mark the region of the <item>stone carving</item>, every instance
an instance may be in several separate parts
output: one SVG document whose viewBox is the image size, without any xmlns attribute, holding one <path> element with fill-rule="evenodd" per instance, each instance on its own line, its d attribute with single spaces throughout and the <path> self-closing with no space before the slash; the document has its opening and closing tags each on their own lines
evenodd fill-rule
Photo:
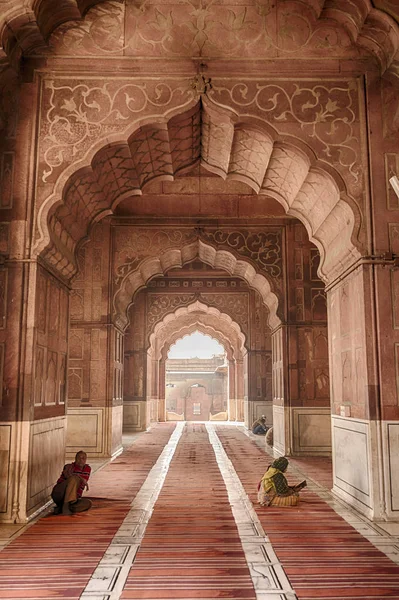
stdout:
<svg viewBox="0 0 399 600">
<path fill-rule="evenodd" d="M 7 291 L 8 271 L 5 269 L 1 269 L 0 272 L 0 329 L 5 329 L 6 325 L 7 315 Z"/>
<path fill-rule="evenodd" d="M 278 127 L 281 133 L 286 129 L 291 133 L 293 123 L 298 124 L 300 130 L 312 143 L 324 158 L 332 162 L 344 175 L 352 186 L 358 188 L 361 181 L 359 115 L 357 84 L 355 80 L 327 82 L 322 84 L 305 81 L 300 83 L 275 81 L 271 82 L 219 82 L 214 79 L 212 88 L 209 92 L 209 99 L 218 104 L 235 108 L 239 111 L 245 108 L 246 114 L 254 114 Z"/>
<path fill-rule="evenodd" d="M 82 376 L 83 372 L 81 368 L 70 368 L 68 378 L 68 398 L 73 399 L 82 399 Z"/>
<path fill-rule="evenodd" d="M 191 87 L 200 95 L 205 94 L 208 90 L 212 88 L 211 79 L 207 78 L 203 75 L 201 74 L 197 74 L 191 83 Z"/>
<path fill-rule="evenodd" d="M 383 133 L 385 140 L 396 143 L 399 129 L 399 104 L 398 99 L 399 77 L 399 61 L 397 61 L 392 65 L 391 69 L 397 77 L 395 82 L 385 79 L 382 80 L 382 106 L 383 128 Z"/>
<path fill-rule="evenodd" d="M 43 381 L 44 353 L 44 347 L 37 345 L 36 348 L 36 353 L 35 376 L 35 390 L 34 403 L 36 406 L 42 404 L 43 400 L 42 394 L 43 390 Z"/>
<path fill-rule="evenodd" d="M 37 291 L 37 325 L 38 331 L 43 333 L 46 331 L 47 313 L 47 279 L 44 275 L 40 269 L 38 276 Z"/>
<path fill-rule="evenodd" d="M 304 277 L 303 266 L 303 250 L 300 248 L 296 248 L 294 252 L 294 256 L 295 276 L 295 280 L 297 280 L 302 281 Z"/>
<path fill-rule="evenodd" d="M 304 289 L 303 287 L 299 287 L 295 289 L 295 293 L 296 315 L 296 321 L 304 321 L 305 319 L 305 306 L 304 293 Z"/>
<path fill-rule="evenodd" d="M 247 293 L 221 294 L 202 293 L 199 298 L 207 305 L 216 307 L 222 312 L 230 315 L 233 320 L 240 325 L 240 327 L 245 334 L 248 334 L 249 324 L 249 296 Z"/>
<path fill-rule="evenodd" d="M 196 300 L 202 301 L 205 305 L 217 308 L 220 312 L 228 314 L 240 327 L 243 332 L 248 333 L 249 325 L 249 297 L 247 293 L 236 293 L 232 294 L 216 293 L 212 294 L 203 292 L 205 293 L 187 294 L 172 294 L 158 295 L 148 294 L 147 329 L 149 336 L 153 330 L 155 325 L 161 321 L 168 314 L 175 311 L 178 307 L 188 306 Z"/>
<path fill-rule="evenodd" d="M 311 302 L 312 320 L 319 321 L 327 321 L 327 303 L 325 291 L 322 289 L 311 289 Z"/>
<path fill-rule="evenodd" d="M 70 316 L 71 320 L 83 320 L 84 316 L 84 289 L 72 289 L 70 297 Z"/>
<path fill-rule="evenodd" d="M 394 175 L 399 176 L 399 154 L 391 153 L 386 153 L 384 158 L 385 158 L 386 187 L 387 191 L 387 206 L 388 210 L 399 210 L 399 199 L 392 187 L 389 183 L 389 179 Z M 398 115 L 398 131 L 399 129 L 399 113 Z M 399 112 L 399 103 L 398 105 L 398 114 Z"/>
<path fill-rule="evenodd" d="M 240 255 L 250 259 L 257 267 L 262 269 L 272 277 L 278 286 L 280 282 L 282 263 L 281 240 L 281 231 L 277 230 L 273 231 L 251 230 L 240 229 L 235 231 L 202 229 L 200 233 L 200 239 L 204 240 L 220 248 L 224 247 Z"/>
<path fill-rule="evenodd" d="M 107 55 L 114 56 L 122 53 L 124 46 L 124 32 L 125 4 L 115 0 L 110 0 L 89 10 L 84 20 L 64 23 L 57 28 L 50 38 L 48 50 L 43 52 L 71 55 Z"/>
<path fill-rule="evenodd" d="M 99 55 L 112 55 L 116 54 L 162 56 L 220 56 L 261 57 L 280 55 L 290 56 L 299 51 L 308 56 L 325 56 L 326 52 L 335 57 L 357 57 L 359 52 L 344 26 L 339 23 L 339 11 L 333 12 L 334 21 L 319 18 L 320 12 L 302 2 L 279 3 L 259 0 L 238 5 L 231 2 L 184 0 L 178 3 L 155 4 L 146 0 L 132 0 L 125 4 L 111 0 L 103 4 L 93 7 L 83 21 L 75 21 L 64 24 L 57 28 L 50 40 L 50 49 L 60 54 Z M 352 26 L 356 23 L 359 28 L 363 24 L 353 19 Z"/>
<path fill-rule="evenodd" d="M 40 135 L 40 146 L 39 155 L 41 178 L 43 183 L 55 181 L 60 170 L 64 170 L 67 164 L 78 161 L 102 136 L 123 132 L 132 127 L 132 123 L 138 116 L 150 111 L 154 114 L 164 111 L 166 107 L 184 107 L 193 99 L 195 93 L 188 85 L 186 80 L 178 80 L 161 83 L 152 80 L 140 81 L 114 80 L 105 83 L 101 80 L 92 80 L 89 85 L 79 80 L 59 81 L 46 79 L 44 83 Z"/>
<path fill-rule="evenodd" d="M 65 354 L 61 354 L 60 356 L 61 360 L 60 370 L 59 387 L 59 394 L 58 403 L 61 404 L 65 404 L 66 396 L 66 368 L 67 358 Z"/>
<path fill-rule="evenodd" d="M 46 405 L 54 405 L 56 402 L 56 393 L 57 371 L 57 360 L 58 356 L 56 352 L 51 352 L 49 350 L 47 356 L 46 391 L 44 399 Z"/>
<path fill-rule="evenodd" d="M 317 248 L 311 248 L 310 251 L 310 277 L 311 281 L 319 281 L 318 272 L 318 270 L 320 262 L 320 254 Z"/>
<path fill-rule="evenodd" d="M 165 315 L 173 311 L 180 306 L 186 306 L 193 302 L 196 297 L 196 294 L 163 295 L 161 296 L 150 294 L 148 296 L 147 321 L 147 327 L 152 330 L 154 325 L 163 319 Z"/>
<path fill-rule="evenodd" d="M 159 256 L 161 252 L 169 248 L 176 247 L 181 247 L 197 239 L 197 235 L 194 229 L 166 229 L 162 231 L 156 230 L 137 228 L 127 228 L 127 230 L 120 230 L 116 239 L 115 246 L 115 276 L 114 278 L 115 286 L 118 287 L 126 275 L 130 272 L 136 269 L 142 260 L 150 256 Z"/>
<path fill-rule="evenodd" d="M 71 332 L 69 342 L 69 359 L 83 359 L 84 332 L 84 330 L 78 329 L 80 330 L 74 329 Z"/>
<path fill-rule="evenodd" d="M 0 198 L 0 209 L 8 209 L 12 208 L 13 202 L 14 169 L 14 161 L 15 157 L 14 152 L 4 152 L 2 155 L 1 160 L 0 179 L 1 183 Z"/>
<path fill-rule="evenodd" d="M 282 256 L 281 251 L 281 231 L 245 230 L 230 231 L 207 228 L 200 231 L 189 228 L 185 229 L 155 230 L 136 228 L 129 228 L 127 232 L 121 231 L 116 240 L 115 269 L 115 286 L 118 287 L 127 274 L 136 269 L 145 258 L 152 256 L 158 256 L 169 248 L 177 247 L 181 248 L 189 243 L 199 239 L 209 243 L 219 249 L 225 248 L 235 254 L 251 260 L 257 269 L 261 269 L 271 276 L 276 287 L 281 287 Z"/>
</svg>

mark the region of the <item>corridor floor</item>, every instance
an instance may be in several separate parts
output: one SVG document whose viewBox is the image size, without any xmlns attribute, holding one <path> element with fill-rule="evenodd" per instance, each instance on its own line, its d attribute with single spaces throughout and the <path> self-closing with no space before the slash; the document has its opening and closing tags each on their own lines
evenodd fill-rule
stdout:
<svg viewBox="0 0 399 600">
<path fill-rule="evenodd" d="M 0 551 L 0 599 L 56 600 L 192 599 L 327 600 L 399 598 L 398 538 L 353 512 L 333 498 L 328 490 L 310 480 L 309 485 L 301 494 L 302 502 L 295 508 L 266 508 L 256 505 L 256 485 L 270 460 L 260 445 L 241 429 L 231 425 L 203 423 L 164 423 L 139 436 L 122 455 L 96 472 L 91 478 L 89 495 L 93 500 L 93 507 L 89 512 L 67 517 L 47 514 L 28 527 Z M 287 475 L 291 483 L 304 478 L 299 470 L 300 463 L 294 462 Z"/>
</svg>

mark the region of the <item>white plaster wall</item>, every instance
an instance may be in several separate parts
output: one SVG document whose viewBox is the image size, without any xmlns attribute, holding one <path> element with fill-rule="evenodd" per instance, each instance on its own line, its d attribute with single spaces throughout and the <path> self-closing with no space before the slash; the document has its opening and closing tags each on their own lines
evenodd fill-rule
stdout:
<svg viewBox="0 0 399 600">
<path fill-rule="evenodd" d="M 12 423 L 4 423 L 0 425 L 0 483 L 1 481 L 0 490 L 0 515 L 4 515 L 8 512 L 9 506 L 8 492 L 11 486 L 9 485 L 10 481 L 10 473 L 11 467 L 10 463 L 11 459 L 11 441 Z"/>
<path fill-rule="evenodd" d="M 28 486 L 27 509 L 29 515 L 43 506 L 49 499 L 51 490 L 58 478 L 64 464 L 65 448 L 65 429 L 66 421 L 65 417 L 58 417 L 31 422 L 30 427 L 30 454 L 28 480 Z"/>
<path fill-rule="evenodd" d="M 109 422 L 111 442 L 111 455 L 114 456 L 121 453 L 123 449 L 122 444 L 122 438 L 123 416 L 123 408 L 122 404 L 109 409 L 111 414 Z"/>
<path fill-rule="evenodd" d="M 373 505 L 372 463 L 370 433 L 370 423 L 364 420 L 341 417 L 332 415 L 334 481 L 333 490 L 335 494 L 371 518 L 374 516 Z"/>
<path fill-rule="evenodd" d="M 399 520 L 399 422 L 395 421 L 385 421 L 382 427 L 384 453 L 383 454 L 386 459 L 384 465 L 384 476 L 385 504 L 387 516 L 390 519 Z"/>
<path fill-rule="evenodd" d="M 141 431 L 145 430 L 146 426 L 145 422 L 146 418 L 146 401 L 127 401 L 125 400 L 123 404 L 123 431 L 130 432 Z"/>
<path fill-rule="evenodd" d="M 281 455 L 285 455 L 287 450 L 286 443 L 286 437 L 285 416 L 284 407 L 279 405 L 273 405 L 273 449 L 277 454 Z"/>
<path fill-rule="evenodd" d="M 105 409 L 100 407 L 94 408 L 74 408 L 68 409 L 67 422 L 66 452 L 68 457 L 73 458 L 78 451 L 83 449 L 88 454 L 88 458 L 101 456 L 105 453 L 104 436 Z"/>
<path fill-rule="evenodd" d="M 327 456 L 331 455 L 331 411 L 330 407 L 323 408 L 309 407 L 292 407 L 291 412 L 292 433 L 293 439 L 292 445 L 294 455 L 322 455 Z"/>
</svg>

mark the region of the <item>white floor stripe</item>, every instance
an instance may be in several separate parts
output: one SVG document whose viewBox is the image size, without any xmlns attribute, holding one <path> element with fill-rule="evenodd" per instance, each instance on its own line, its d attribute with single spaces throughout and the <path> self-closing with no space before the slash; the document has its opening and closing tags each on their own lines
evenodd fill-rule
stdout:
<svg viewBox="0 0 399 600">
<path fill-rule="evenodd" d="M 184 428 L 185 422 L 178 422 L 172 435 L 156 463 L 151 470 L 132 503 L 131 508 L 87 585 L 80 598 L 88 600 L 118 600 L 121 594 L 130 570 L 143 537 L 154 507 L 164 483 L 170 464 Z"/>
<path fill-rule="evenodd" d="M 213 447 L 218 465 L 225 483 L 234 518 L 236 522 L 242 545 L 258 600 L 296 600 L 297 598 L 265 532 L 233 466 L 224 449 L 217 435 L 213 424 L 207 423 L 206 426 L 210 441 Z"/>
</svg>

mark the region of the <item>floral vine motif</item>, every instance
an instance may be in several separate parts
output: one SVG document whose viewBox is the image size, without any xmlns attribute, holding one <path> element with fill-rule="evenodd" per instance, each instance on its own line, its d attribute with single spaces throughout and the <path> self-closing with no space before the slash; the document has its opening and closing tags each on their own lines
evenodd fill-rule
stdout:
<svg viewBox="0 0 399 600">
<path fill-rule="evenodd" d="M 213 231 L 208 229 L 200 233 L 200 238 L 214 244 L 227 246 L 230 249 L 234 250 L 244 257 L 249 258 L 255 263 L 262 268 L 273 278 L 278 279 L 281 277 L 282 267 L 281 242 L 281 231 L 257 231 L 243 230 L 230 232 L 223 230 L 217 230 Z"/>
<path fill-rule="evenodd" d="M 45 80 L 45 98 L 44 103 L 47 107 L 45 116 L 42 120 L 41 133 L 42 146 L 40 156 L 44 168 L 41 180 L 46 183 L 56 168 L 79 159 L 100 136 L 125 131 L 132 123 L 132 119 L 150 108 L 163 109 L 172 103 L 177 107 L 184 107 L 194 95 L 194 91 L 187 86 L 187 82 L 178 81 L 175 85 L 156 82 L 99 82 L 90 86 L 85 83 L 57 84 L 51 80 Z"/>
<path fill-rule="evenodd" d="M 356 83 L 351 81 L 339 83 L 307 85 L 274 83 L 248 83 L 244 82 L 233 84 L 231 89 L 213 82 L 212 89 L 207 95 L 218 104 L 230 106 L 235 105 L 246 110 L 252 110 L 269 121 L 283 126 L 297 123 L 305 134 L 317 141 L 323 154 L 349 171 L 355 183 L 360 181 L 361 169 L 358 163 L 358 150 L 360 143 L 354 132 L 357 124 L 356 107 L 357 96 Z"/>
<path fill-rule="evenodd" d="M 149 300 L 147 316 L 147 327 L 152 328 L 157 323 L 162 320 L 163 317 L 177 308 L 181 306 L 187 306 L 195 300 L 195 294 L 185 294 L 181 295 L 169 294 L 170 295 L 165 294 L 163 295 L 149 295 Z"/>
<path fill-rule="evenodd" d="M 206 305 L 217 307 L 222 312 L 229 314 L 240 326 L 244 333 L 248 332 L 249 297 L 247 293 L 239 293 L 227 294 L 225 293 L 215 294 L 204 293 L 200 295 Z"/>
<path fill-rule="evenodd" d="M 116 251 L 115 286 L 118 287 L 126 275 L 130 272 L 136 269 L 139 264 L 146 258 L 160 255 L 160 253 L 171 247 L 181 246 L 198 238 L 194 230 L 152 230 L 136 228 L 134 229 L 129 228 L 127 235 L 122 232 L 118 235 Z"/>
<path fill-rule="evenodd" d="M 182 0 L 178 5 L 170 3 L 165 6 L 144 1 L 126 6 L 126 12 L 134 26 L 128 31 L 125 43 L 131 53 L 161 56 L 216 56 L 265 57 L 278 52 L 289 56 L 302 49 L 314 56 L 322 56 L 328 48 L 337 56 L 358 56 L 358 52 L 350 37 L 343 27 L 316 18 L 312 10 L 305 11 L 303 2 L 290 2 L 286 9 L 271 0 L 258 0 L 238 6 L 232 2 L 216 2 L 212 0 Z M 276 34 L 276 18 L 278 22 L 278 34 Z"/>
</svg>

